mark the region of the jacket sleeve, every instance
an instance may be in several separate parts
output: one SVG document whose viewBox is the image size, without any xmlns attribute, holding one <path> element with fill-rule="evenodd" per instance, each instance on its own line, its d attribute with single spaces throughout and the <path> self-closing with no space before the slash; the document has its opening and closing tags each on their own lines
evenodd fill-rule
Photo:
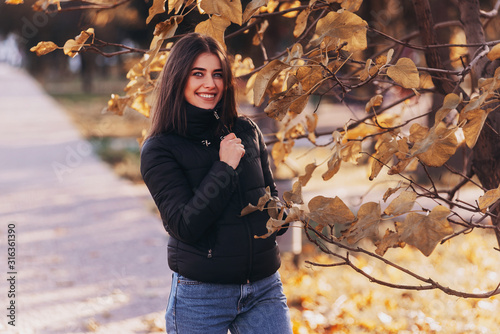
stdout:
<svg viewBox="0 0 500 334">
<path fill-rule="evenodd" d="M 237 175 L 233 168 L 220 160 L 215 162 L 196 190 L 192 190 L 182 168 L 176 160 L 171 151 L 161 145 L 161 143 L 148 141 L 144 145 L 141 152 L 141 174 L 160 212 L 163 224 L 168 232 L 176 238 L 184 242 L 193 243 L 199 240 L 205 232 L 220 216 L 228 204 L 237 182 Z"/>
<path fill-rule="evenodd" d="M 262 166 L 262 169 L 266 186 L 270 187 L 271 196 L 275 197 L 276 200 L 279 200 L 277 187 L 276 186 L 270 165 L 269 156 L 265 142 L 262 133 L 257 126 L 256 129 L 258 135 L 260 151 L 260 158 Z M 277 233 L 277 235 L 281 235 L 285 233 L 288 229 L 289 224 L 285 224 Z"/>
</svg>

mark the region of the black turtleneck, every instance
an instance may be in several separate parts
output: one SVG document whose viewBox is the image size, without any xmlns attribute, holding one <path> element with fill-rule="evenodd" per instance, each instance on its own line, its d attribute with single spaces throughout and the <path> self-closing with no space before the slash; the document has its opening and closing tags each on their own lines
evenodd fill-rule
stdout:
<svg viewBox="0 0 500 334">
<path fill-rule="evenodd" d="M 216 133 L 219 120 L 215 117 L 214 111 L 218 108 L 210 109 L 205 109 L 197 107 L 186 102 L 186 107 L 187 127 L 186 136 L 191 139 L 195 140 L 199 140 L 201 143 L 206 145 L 206 142 L 202 142 L 206 140 L 212 144 L 217 144 L 221 141 L 217 137 Z"/>
</svg>

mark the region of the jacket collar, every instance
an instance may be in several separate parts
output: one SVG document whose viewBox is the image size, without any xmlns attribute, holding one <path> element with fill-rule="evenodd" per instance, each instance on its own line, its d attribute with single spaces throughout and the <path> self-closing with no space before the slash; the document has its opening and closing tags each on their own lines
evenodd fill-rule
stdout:
<svg viewBox="0 0 500 334">
<path fill-rule="evenodd" d="M 186 102 L 186 109 L 187 127 L 186 136 L 191 139 L 198 140 L 205 146 L 218 142 L 216 139 L 216 131 L 218 123 L 218 116 L 217 111 L 220 105 L 218 105 L 213 109 L 205 109 L 197 107 Z"/>
</svg>

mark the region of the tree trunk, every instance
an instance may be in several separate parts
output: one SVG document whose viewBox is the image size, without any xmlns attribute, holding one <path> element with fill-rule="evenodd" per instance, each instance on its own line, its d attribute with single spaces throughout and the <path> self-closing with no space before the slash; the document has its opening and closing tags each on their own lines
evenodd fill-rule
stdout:
<svg viewBox="0 0 500 334">
<path fill-rule="evenodd" d="M 428 0 L 413 0 L 414 7 L 422 45 L 424 46 L 437 44 L 437 39 L 434 27 L 434 22 L 431 11 L 431 8 Z M 454 87 L 444 73 L 434 73 L 432 79 L 432 80 L 438 92 L 444 95 L 453 92 Z M 428 67 L 435 68 L 444 69 L 438 49 L 434 48 L 428 48 L 425 52 L 425 58 Z"/>
<path fill-rule="evenodd" d="M 473 151 L 472 168 L 483 186 L 487 189 L 496 189 L 500 183 L 500 112 L 498 109 L 490 113 L 482 130 Z M 460 0 L 458 4 L 468 44 L 477 43 L 485 43 L 484 31 L 480 19 L 480 9 L 478 0 Z M 473 83 L 481 76 L 486 77 L 493 77 L 496 66 L 489 66 L 491 64 L 485 56 L 474 65 L 472 70 L 476 77 L 473 76 Z M 500 247 L 500 206 L 493 212 L 498 217 L 491 222 L 497 227 L 495 233 Z M 469 56 L 471 60 L 479 47 L 471 47 L 469 50 Z M 490 104 L 489 107 L 495 107 Z"/>
</svg>

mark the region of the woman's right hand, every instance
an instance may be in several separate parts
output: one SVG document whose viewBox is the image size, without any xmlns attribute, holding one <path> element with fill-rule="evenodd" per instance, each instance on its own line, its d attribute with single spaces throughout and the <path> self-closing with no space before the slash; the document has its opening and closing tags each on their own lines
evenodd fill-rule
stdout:
<svg viewBox="0 0 500 334">
<path fill-rule="evenodd" d="M 241 139 L 237 138 L 234 133 L 230 133 L 221 141 L 220 146 L 219 154 L 220 160 L 226 163 L 234 169 L 236 169 L 241 159 L 245 153 L 244 145 L 241 143 Z"/>
</svg>

